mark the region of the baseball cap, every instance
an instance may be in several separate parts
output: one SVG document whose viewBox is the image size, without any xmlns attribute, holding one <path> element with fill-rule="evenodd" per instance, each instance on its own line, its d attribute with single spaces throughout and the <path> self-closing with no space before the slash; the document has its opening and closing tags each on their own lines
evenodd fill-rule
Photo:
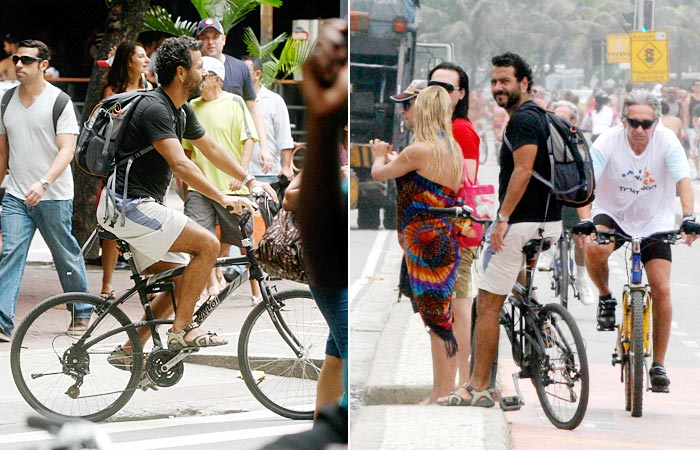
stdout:
<svg viewBox="0 0 700 450">
<path fill-rule="evenodd" d="M 403 92 L 403 93 L 390 97 L 391 100 L 395 102 L 404 102 L 409 100 L 415 97 L 419 94 L 422 89 L 426 88 L 427 84 L 426 80 L 414 79 L 409 85 Z"/>
<path fill-rule="evenodd" d="M 197 27 L 196 31 L 195 36 L 198 36 L 204 32 L 207 28 L 213 28 L 221 34 L 225 34 L 222 26 L 219 20 L 215 18 L 207 18 L 200 21 Z"/>
<path fill-rule="evenodd" d="M 225 77 L 225 68 L 223 63 L 219 59 L 212 57 L 207 56 L 203 56 L 202 59 L 203 65 L 203 69 L 208 72 L 212 72 L 216 74 L 223 81 Z"/>
</svg>

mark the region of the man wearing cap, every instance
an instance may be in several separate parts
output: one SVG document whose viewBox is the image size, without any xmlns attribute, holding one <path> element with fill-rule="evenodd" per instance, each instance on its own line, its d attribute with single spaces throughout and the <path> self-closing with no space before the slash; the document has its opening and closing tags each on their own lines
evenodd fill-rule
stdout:
<svg viewBox="0 0 700 450">
<path fill-rule="evenodd" d="M 223 90 L 222 86 L 225 79 L 224 64 L 215 57 L 202 56 L 203 70 L 208 74 L 203 83 L 201 96 L 193 99 L 190 103 L 199 122 L 212 139 L 224 147 L 238 163 L 245 167 L 250 163 L 255 142 L 258 138 L 251 116 L 243 99 L 239 96 Z M 185 215 L 191 218 L 215 235 L 217 234 L 216 225 L 219 225 L 221 232 L 221 249 L 220 256 L 226 256 L 231 244 L 241 247 L 242 237 L 239 226 L 239 216 L 231 214 L 216 202 L 189 186 L 184 211 Z M 192 161 L 197 165 L 205 176 L 225 195 L 248 196 L 250 191 L 244 186 L 239 188 L 230 184 L 231 177 L 214 166 L 190 140 L 183 140 L 183 147 Z M 207 293 L 213 295 L 219 293 L 219 281 L 222 277 L 220 269 L 210 280 Z M 260 297 L 259 286 L 255 280 L 251 280 L 254 301 Z M 252 235 L 253 223 L 251 219 L 246 225 L 248 235 Z"/>
<path fill-rule="evenodd" d="M 200 21 L 195 34 L 195 38 L 202 42 L 202 51 L 203 55 L 216 58 L 224 64 L 225 70 L 225 76 L 223 86 L 223 90 L 239 95 L 244 99 L 254 121 L 258 134 L 260 147 L 259 160 L 264 173 L 271 173 L 273 166 L 273 161 L 268 146 L 263 117 L 256 104 L 256 94 L 247 64 L 238 59 L 223 53 L 226 40 L 225 32 L 219 20 L 215 18 L 207 18 Z"/>
</svg>

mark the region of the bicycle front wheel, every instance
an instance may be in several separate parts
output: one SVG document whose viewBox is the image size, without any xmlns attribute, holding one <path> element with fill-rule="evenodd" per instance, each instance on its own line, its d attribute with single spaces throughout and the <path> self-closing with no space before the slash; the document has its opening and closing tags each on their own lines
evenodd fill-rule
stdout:
<svg viewBox="0 0 700 450">
<path fill-rule="evenodd" d="M 117 307 L 108 314 L 98 313 L 108 304 L 104 299 L 85 293 L 65 293 L 47 299 L 34 308 L 18 327 L 12 342 L 10 357 L 11 368 L 14 381 L 20 393 L 30 406 L 43 415 L 66 418 L 82 418 L 94 421 L 104 420 L 119 411 L 131 398 L 140 379 L 143 358 L 140 340 L 135 329 L 130 327 L 115 333 L 118 328 L 131 324 L 130 319 Z M 81 342 L 82 337 L 67 334 L 74 303 L 83 303 L 94 307 L 90 325 L 96 324 L 90 336 Z M 131 341 L 134 352 L 132 370 L 122 370 L 110 364 L 107 359 L 117 345 L 123 344 L 127 339 Z M 100 337 L 113 332 L 109 337 Z"/>
<path fill-rule="evenodd" d="M 629 377 L 624 377 L 629 384 L 631 412 L 633 417 L 642 417 L 644 382 L 644 359 L 645 355 L 644 346 L 643 328 L 644 324 L 644 291 L 634 290 L 631 293 L 631 316 L 632 334 L 630 340 L 629 366 L 627 366 L 629 373 Z"/>
<path fill-rule="evenodd" d="M 270 303 L 263 302 L 256 306 L 244 322 L 238 342 L 238 352 L 239 366 L 243 379 L 253 395 L 262 405 L 281 416 L 293 419 L 312 419 L 315 407 L 317 381 L 325 356 L 325 347 L 329 332 L 327 324 L 320 311 L 308 290 L 292 290 L 274 294 Z"/>
<path fill-rule="evenodd" d="M 573 317 L 561 304 L 552 303 L 544 306 L 539 314 L 540 331 L 544 345 L 544 354 L 533 354 L 533 381 L 542 407 L 550 422 L 558 428 L 567 429 L 575 429 L 582 421 L 586 412 L 589 394 L 589 376 L 585 344 Z"/>
</svg>

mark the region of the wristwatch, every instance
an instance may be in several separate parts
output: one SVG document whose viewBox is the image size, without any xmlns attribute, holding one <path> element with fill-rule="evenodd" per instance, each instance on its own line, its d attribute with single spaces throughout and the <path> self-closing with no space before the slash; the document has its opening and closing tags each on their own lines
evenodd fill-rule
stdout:
<svg viewBox="0 0 700 450">
<path fill-rule="evenodd" d="M 49 187 L 50 183 L 45 179 L 44 180 L 43 178 L 39 180 L 41 184 L 42 187 L 45 191 L 49 189 Z"/>
<path fill-rule="evenodd" d="M 255 180 L 255 176 L 251 174 L 249 174 L 242 180 L 242 184 L 245 185 L 247 185 L 249 181 Z"/>
<path fill-rule="evenodd" d="M 510 217 L 509 216 L 505 216 L 503 215 L 499 212 L 497 215 L 497 217 L 496 221 L 499 222 L 508 222 Z"/>
</svg>

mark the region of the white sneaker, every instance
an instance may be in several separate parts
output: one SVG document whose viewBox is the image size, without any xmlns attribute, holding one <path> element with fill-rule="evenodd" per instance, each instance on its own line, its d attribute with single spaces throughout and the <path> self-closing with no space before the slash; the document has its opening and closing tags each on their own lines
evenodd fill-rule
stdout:
<svg viewBox="0 0 700 450">
<path fill-rule="evenodd" d="M 583 305 L 589 305 L 594 304 L 596 300 L 594 292 L 587 274 L 583 276 L 578 276 L 575 281 L 575 286 L 580 300 Z"/>
<path fill-rule="evenodd" d="M 538 271 L 549 271 L 553 270 L 554 256 L 554 252 L 555 248 L 553 246 L 546 251 L 541 253 L 538 258 L 537 267 Z"/>
</svg>

